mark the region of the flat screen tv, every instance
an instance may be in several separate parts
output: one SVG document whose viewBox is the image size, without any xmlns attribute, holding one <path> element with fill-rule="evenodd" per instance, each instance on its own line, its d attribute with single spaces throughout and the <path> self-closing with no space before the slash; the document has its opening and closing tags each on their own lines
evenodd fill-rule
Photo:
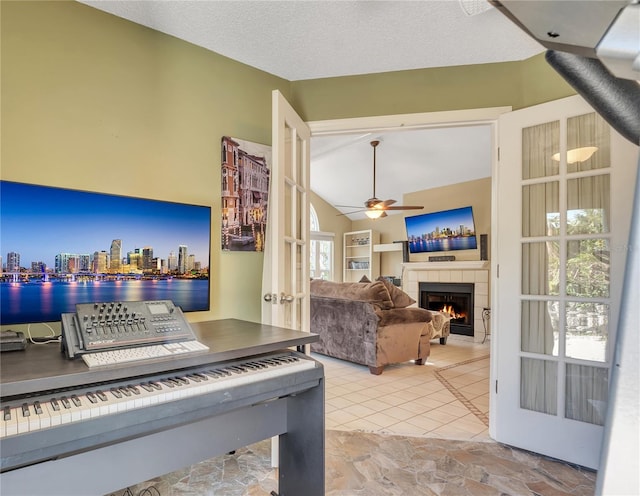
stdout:
<svg viewBox="0 0 640 496">
<path fill-rule="evenodd" d="M 120 301 L 171 300 L 185 312 L 206 311 L 210 306 L 209 285 L 211 207 L 121 196 L 5 181 L 0 181 L 0 241 L 2 261 L 0 284 L 0 324 L 52 322 L 60 321 L 61 313 L 75 312 L 75 303 Z"/>
<path fill-rule="evenodd" d="M 439 252 L 457 250 L 477 249 L 477 240 L 475 230 L 472 207 L 468 206 L 455 209 L 422 214 L 415 216 L 405 217 L 405 223 L 409 248 L 410 253 Z"/>
</svg>

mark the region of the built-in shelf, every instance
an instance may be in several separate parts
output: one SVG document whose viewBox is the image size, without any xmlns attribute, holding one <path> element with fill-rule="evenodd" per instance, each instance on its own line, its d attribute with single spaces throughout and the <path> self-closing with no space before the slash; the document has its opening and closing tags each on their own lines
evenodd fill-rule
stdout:
<svg viewBox="0 0 640 496">
<path fill-rule="evenodd" d="M 379 240 L 379 234 L 371 230 L 356 231 L 344 233 L 343 272 L 343 281 L 348 282 L 358 282 L 365 275 L 370 281 L 379 276 L 379 255 L 375 249 Z"/>
<path fill-rule="evenodd" d="M 388 244 L 380 244 L 374 245 L 373 250 L 375 252 L 389 252 L 402 251 L 402 244 L 400 243 L 390 243 Z"/>
</svg>

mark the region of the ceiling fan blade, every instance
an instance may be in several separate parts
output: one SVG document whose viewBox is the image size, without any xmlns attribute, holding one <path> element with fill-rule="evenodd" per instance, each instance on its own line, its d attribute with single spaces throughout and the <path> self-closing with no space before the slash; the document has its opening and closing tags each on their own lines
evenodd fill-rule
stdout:
<svg viewBox="0 0 640 496">
<path fill-rule="evenodd" d="M 417 210 L 422 209 L 425 207 L 423 206 L 409 206 L 397 205 L 399 206 L 394 206 L 384 207 L 383 210 Z"/>
<path fill-rule="evenodd" d="M 340 216 L 351 215 L 351 214 L 363 212 L 369 209 L 365 209 L 360 208 L 362 209 L 355 210 L 353 211 L 336 214 L 336 216 Z"/>
<path fill-rule="evenodd" d="M 366 208 L 360 205 L 358 206 L 348 205 L 334 205 L 334 208 L 346 208 L 361 209 Z"/>
<path fill-rule="evenodd" d="M 397 202 L 395 201 L 397 200 L 389 199 L 387 200 L 381 202 L 381 203 L 383 207 L 389 206 Z"/>
</svg>

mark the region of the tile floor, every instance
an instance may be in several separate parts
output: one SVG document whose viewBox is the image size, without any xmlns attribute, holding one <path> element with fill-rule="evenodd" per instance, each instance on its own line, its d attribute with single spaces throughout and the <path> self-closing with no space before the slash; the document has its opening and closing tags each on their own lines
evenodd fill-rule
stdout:
<svg viewBox="0 0 640 496">
<path fill-rule="evenodd" d="M 380 376 L 373 376 L 366 367 L 312 353 L 314 358 L 322 362 L 325 368 L 325 424 L 327 429 L 352 431 L 357 430 L 375 433 L 434 437 L 463 440 L 488 440 L 489 383 L 489 343 L 478 344 L 465 337 L 451 335 L 446 346 L 433 341 L 430 357 L 425 365 L 400 364 L 386 367 Z"/>
</svg>

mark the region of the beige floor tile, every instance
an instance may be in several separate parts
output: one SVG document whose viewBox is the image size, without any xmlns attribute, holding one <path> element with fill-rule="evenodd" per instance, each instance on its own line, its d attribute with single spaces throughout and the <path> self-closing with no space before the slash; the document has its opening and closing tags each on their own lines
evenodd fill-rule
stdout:
<svg viewBox="0 0 640 496">
<path fill-rule="evenodd" d="M 342 396 L 348 393 L 350 391 L 342 386 L 338 386 L 332 387 L 326 386 L 325 391 L 325 396 L 328 397 Z"/>
<path fill-rule="evenodd" d="M 359 418 L 345 424 L 341 427 L 354 431 L 376 432 L 383 428 L 383 426 L 379 425 L 372 421 L 367 419 Z"/>
<path fill-rule="evenodd" d="M 455 395 L 447 390 L 443 390 L 434 393 L 430 396 L 431 398 L 442 402 L 443 403 L 448 403 L 456 400 L 456 399 Z"/>
<path fill-rule="evenodd" d="M 391 407 L 381 411 L 380 413 L 391 417 L 396 419 L 396 423 L 400 421 L 403 421 L 422 413 L 423 412 L 418 411 L 414 411 L 407 409 L 404 405 L 402 406 L 397 406 Z"/>
<path fill-rule="evenodd" d="M 376 413 L 363 418 L 362 420 L 373 422 L 382 428 L 387 428 L 392 425 L 396 424 L 400 420 L 405 420 L 403 419 L 399 419 L 384 413 Z"/>
<path fill-rule="evenodd" d="M 430 414 L 438 413 L 441 412 L 449 415 L 455 418 L 459 418 L 463 417 L 469 413 L 469 411 L 462 403 L 458 402 L 454 402 L 445 404 L 430 411 Z"/>
<path fill-rule="evenodd" d="M 445 424 L 437 419 L 424 415 L 426 416 L 416 416 L 406 420 L 405 422 L 414 426 L 420 429 L 424 432 L 430 432 L 441 427 Z M 390 426 L 390 429 L 393 429 L 393 426 Z"/>
<path fill-rule="evenodd" d="M 448 403 L 444 403 L 444 402 L 429 396 L 421 398 L 409 403 L 416 406 L 415 411 L 419 413 L 419 412 L 428 411 L 438 408 Z M 409 409 L 410 407 L 403 405 L 403 407 Z"/>
<path fill-rule="evenodd" d="M 455 423 L 450 423 L 448 424 L 442 425 L 430 431 L 431 434 L 440 437 L 447 439 L 469 439 L 470 435 L 468 431 L 458 428 Z"/>
<path fill-rule="evenodd" d="M 343 411 L 351 414 L 359 418 L 367 417 L 377 412 L 370 408 L 368 408 L 360 404 L 354 404 L 343 409 Z"/>
<path fill-rule="evenodd" d="M 360 390 L 356 390 L 346 394 L 342 397 L 356 404 L 361 404 L 367 401 L 374 399 L 371 395 L 366 394 L 366 390 L 364 391 Z"/>
<path fill-rule="evenodd" d="M 439 422 L 443 424 L 451 422 L 456 419 L 461 417 L 464 415 L 459 415 L 457 416 L 449 412 L 445 412 L 438 409 L 435 409 L 423 414 L 427 417 Z"/>
<path fill-rule="evenodd" d="M 347 398 L 340 396 L 342 397 L 337 397 L 326 400 L 324 402 L 328 403 L 338 409 L 344 409 L 348 407 L 353 405 L 354 403 Z"/>
<path fill-rule="evenodd" d="M 488 429 L 454 393 L 483 413 L 488 413 L 489 403 L 489 359 L 476 360 L 476 357 L 488 357 L 489 345 L 480 345 L 456 336 L 451 336 L 447 345 L 432 344 L 430 357 L 424 366 L 417 366 L 411 362 L 389 366 L 378 376 L 370 374 L 367 367 L 315 354 L 311 355 L 322 362 L 325 368 L 326 428 L 345 430 L 364 430 L 416 436 L 432 436 L 435 431 L 460 439 L 488 439 Z M 455 422 L 460 422 L 460 426 L 456 429 Z M 446 382 L 441 381 L 439 377 L 445 378 Z"/>
<path fill-rule="evenodd" d="M 358 417 L 343 410 L 339 410 L 331 413 L 331 414 L 324 416 L 328 419 L 331 419 L 332 422 L 337 425 L 342 425 L 357 419 Z"/>
<path fill-rule="evenodd" d="M 380 431 L 386 434 L 390 434 L 412 436 L 417 436 L 424 435 L 427 431 L 424 430 L 415 425 L 405 421 L 406 422 L 400 422 Z"/>
</svg>

